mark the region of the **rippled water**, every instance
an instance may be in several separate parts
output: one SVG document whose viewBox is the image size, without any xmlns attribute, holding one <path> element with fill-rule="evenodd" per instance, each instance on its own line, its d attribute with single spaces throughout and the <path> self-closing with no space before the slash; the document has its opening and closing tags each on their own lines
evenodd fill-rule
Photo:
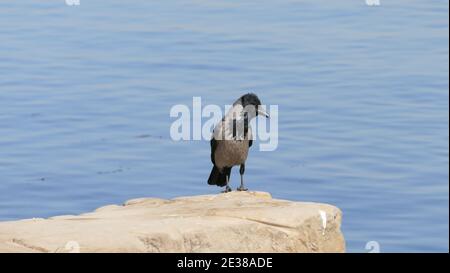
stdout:
<svg viewBox="0 0 450 273">
<path fill-rule="evenodd" d="M 250 189 L 271 192 L 275 198 L 332 203 L 344 212 L 343 230 L 349 252 L 365 251 L 367 241 L 377 241 L 384 252 L 449 251 L 449 78 L 448 1 L 381 1 L 380 7 L 368 7 L 363 0 L 345 1 L 161 1 L 115 1 L 82 0 L 79 7 L 68 7 L 63 0 L 41 1 L 1 1 L 0 9 L 0 220 L 82 213 L 103 205 L 143 196 L 170 197 L 218 192 L 219 188 L 205 185 L 211 167 L 208 141 L 174 142 L 169 139 L 169 109 L 175 104 L 192 104 L 192 96 L 201 96 L 204 104 L 229 104 L 246 91 L 255 91 L 264 103 L 279 105 L 279 148 L 273 152 L 251 151 L 247 166 L 246 179 Z M 239 183 L 236 167 L 232 177 L 234 188 Z"/>
</svg>

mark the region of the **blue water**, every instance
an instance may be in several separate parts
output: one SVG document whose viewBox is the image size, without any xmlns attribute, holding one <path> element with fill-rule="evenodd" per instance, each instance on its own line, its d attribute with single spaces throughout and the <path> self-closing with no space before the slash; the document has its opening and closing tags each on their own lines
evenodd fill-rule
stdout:
<svg viewBox="0 0 450 273">
<path fill-rule="evenodd" d="M 250 189 L 270 192 L 274 197 L 302 201 L 326 202 L 338 206 L 343 212 L 343 230 L 349 252 L 364 252 L 367 241 L 378 241 L 382 252 L 428 252 L 449 250 L 449 44 L 448 1 L 382 1 L 380 7 L 368 7 L 363 0 L 343 1 L 308 0 L 300 1 L 195 1 L 118 1 L 81 0 L 81 6 L 67 6 L 63 0 L 39 1 L 22 0 L 0 2 L 0 221 L 86 212 L 106 204 L 121 203 L 128 199 L 147 196 L 169 198 L 177 196 L 216 193 L 220 189 L 205 184 L 211 168 L 208 141 L 171 141 L 168 128 L 175 119 L 169 117 L 170 108 L 176 104 L 192 105 L 192 96 L 201 96 L 204 104 L 228 105 L 246 91 L 255 91 L 264 103 L 279 105 L 279 147 L 273 152 L 251 151 L 247 165 L 246 180 Z M 239 176 L 236 167 L 232 177 L 233 188 L 238 185 Z"/>
</svg>

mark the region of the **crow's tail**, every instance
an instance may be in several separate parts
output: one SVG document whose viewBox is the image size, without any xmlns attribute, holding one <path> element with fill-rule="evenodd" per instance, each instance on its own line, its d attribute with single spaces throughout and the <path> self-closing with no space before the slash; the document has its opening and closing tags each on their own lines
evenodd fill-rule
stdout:
<svg viewBox="0 0 450 273">
<path fill-rule="evenodd" d="M 222 172 L 215 166 L 214 166 L 209 177 L 208 182 L 209 185 L 216 185 L 221 187 L 226 186 L 226 176 L 230 174 L 231 168 L 224 168 L 222 171 Z"/>
</svg>

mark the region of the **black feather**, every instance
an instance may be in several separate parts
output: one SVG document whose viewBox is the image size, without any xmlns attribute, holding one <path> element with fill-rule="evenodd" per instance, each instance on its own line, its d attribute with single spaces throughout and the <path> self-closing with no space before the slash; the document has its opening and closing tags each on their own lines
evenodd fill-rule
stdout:
<svg viewBox="0 0 450 273">
<path fill-rule="evenodd" d="M 210 142 L 211 150 L 211 161 L 215 166 L 215 153 L 217 146 L 217 141 L 213 138 L 215 137 L 213 137 Z"/>
<path fill-rule="evenodd" d="M 213 166 L 213 168 L 208 179 L 208 184 L 211 185 L 216 185 L 221 187 L 226 186 L 227 179 L 227 175 L 229 178 L 231 171 L 231 167 L 226 167 L 221 170 L 215 166 Z"/>
</svg>

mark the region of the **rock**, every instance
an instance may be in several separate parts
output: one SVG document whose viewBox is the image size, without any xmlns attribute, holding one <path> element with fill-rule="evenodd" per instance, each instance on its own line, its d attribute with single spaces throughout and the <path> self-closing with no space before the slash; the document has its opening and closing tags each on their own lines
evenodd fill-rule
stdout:
<svg viewBox="0 0 450 273">
<path fill-rule="evenodd" d="M 325 204 L 297 202 L 274 199 L 266 192 L 232 192 L 224 194 L 183 197 L 170 200 L 151 198 L 136 199 L 128 201 L 122 206 L 112 205 L 102 207 L 92 212 L 76 216 L 70 215 L 54 217 L 47 219 L 34 219 L 6 222 L 0 222 L 0 252 L 345 252 L 345 241 L 340 230 L 341 212 L 338 208 Z"/>
</svg>

